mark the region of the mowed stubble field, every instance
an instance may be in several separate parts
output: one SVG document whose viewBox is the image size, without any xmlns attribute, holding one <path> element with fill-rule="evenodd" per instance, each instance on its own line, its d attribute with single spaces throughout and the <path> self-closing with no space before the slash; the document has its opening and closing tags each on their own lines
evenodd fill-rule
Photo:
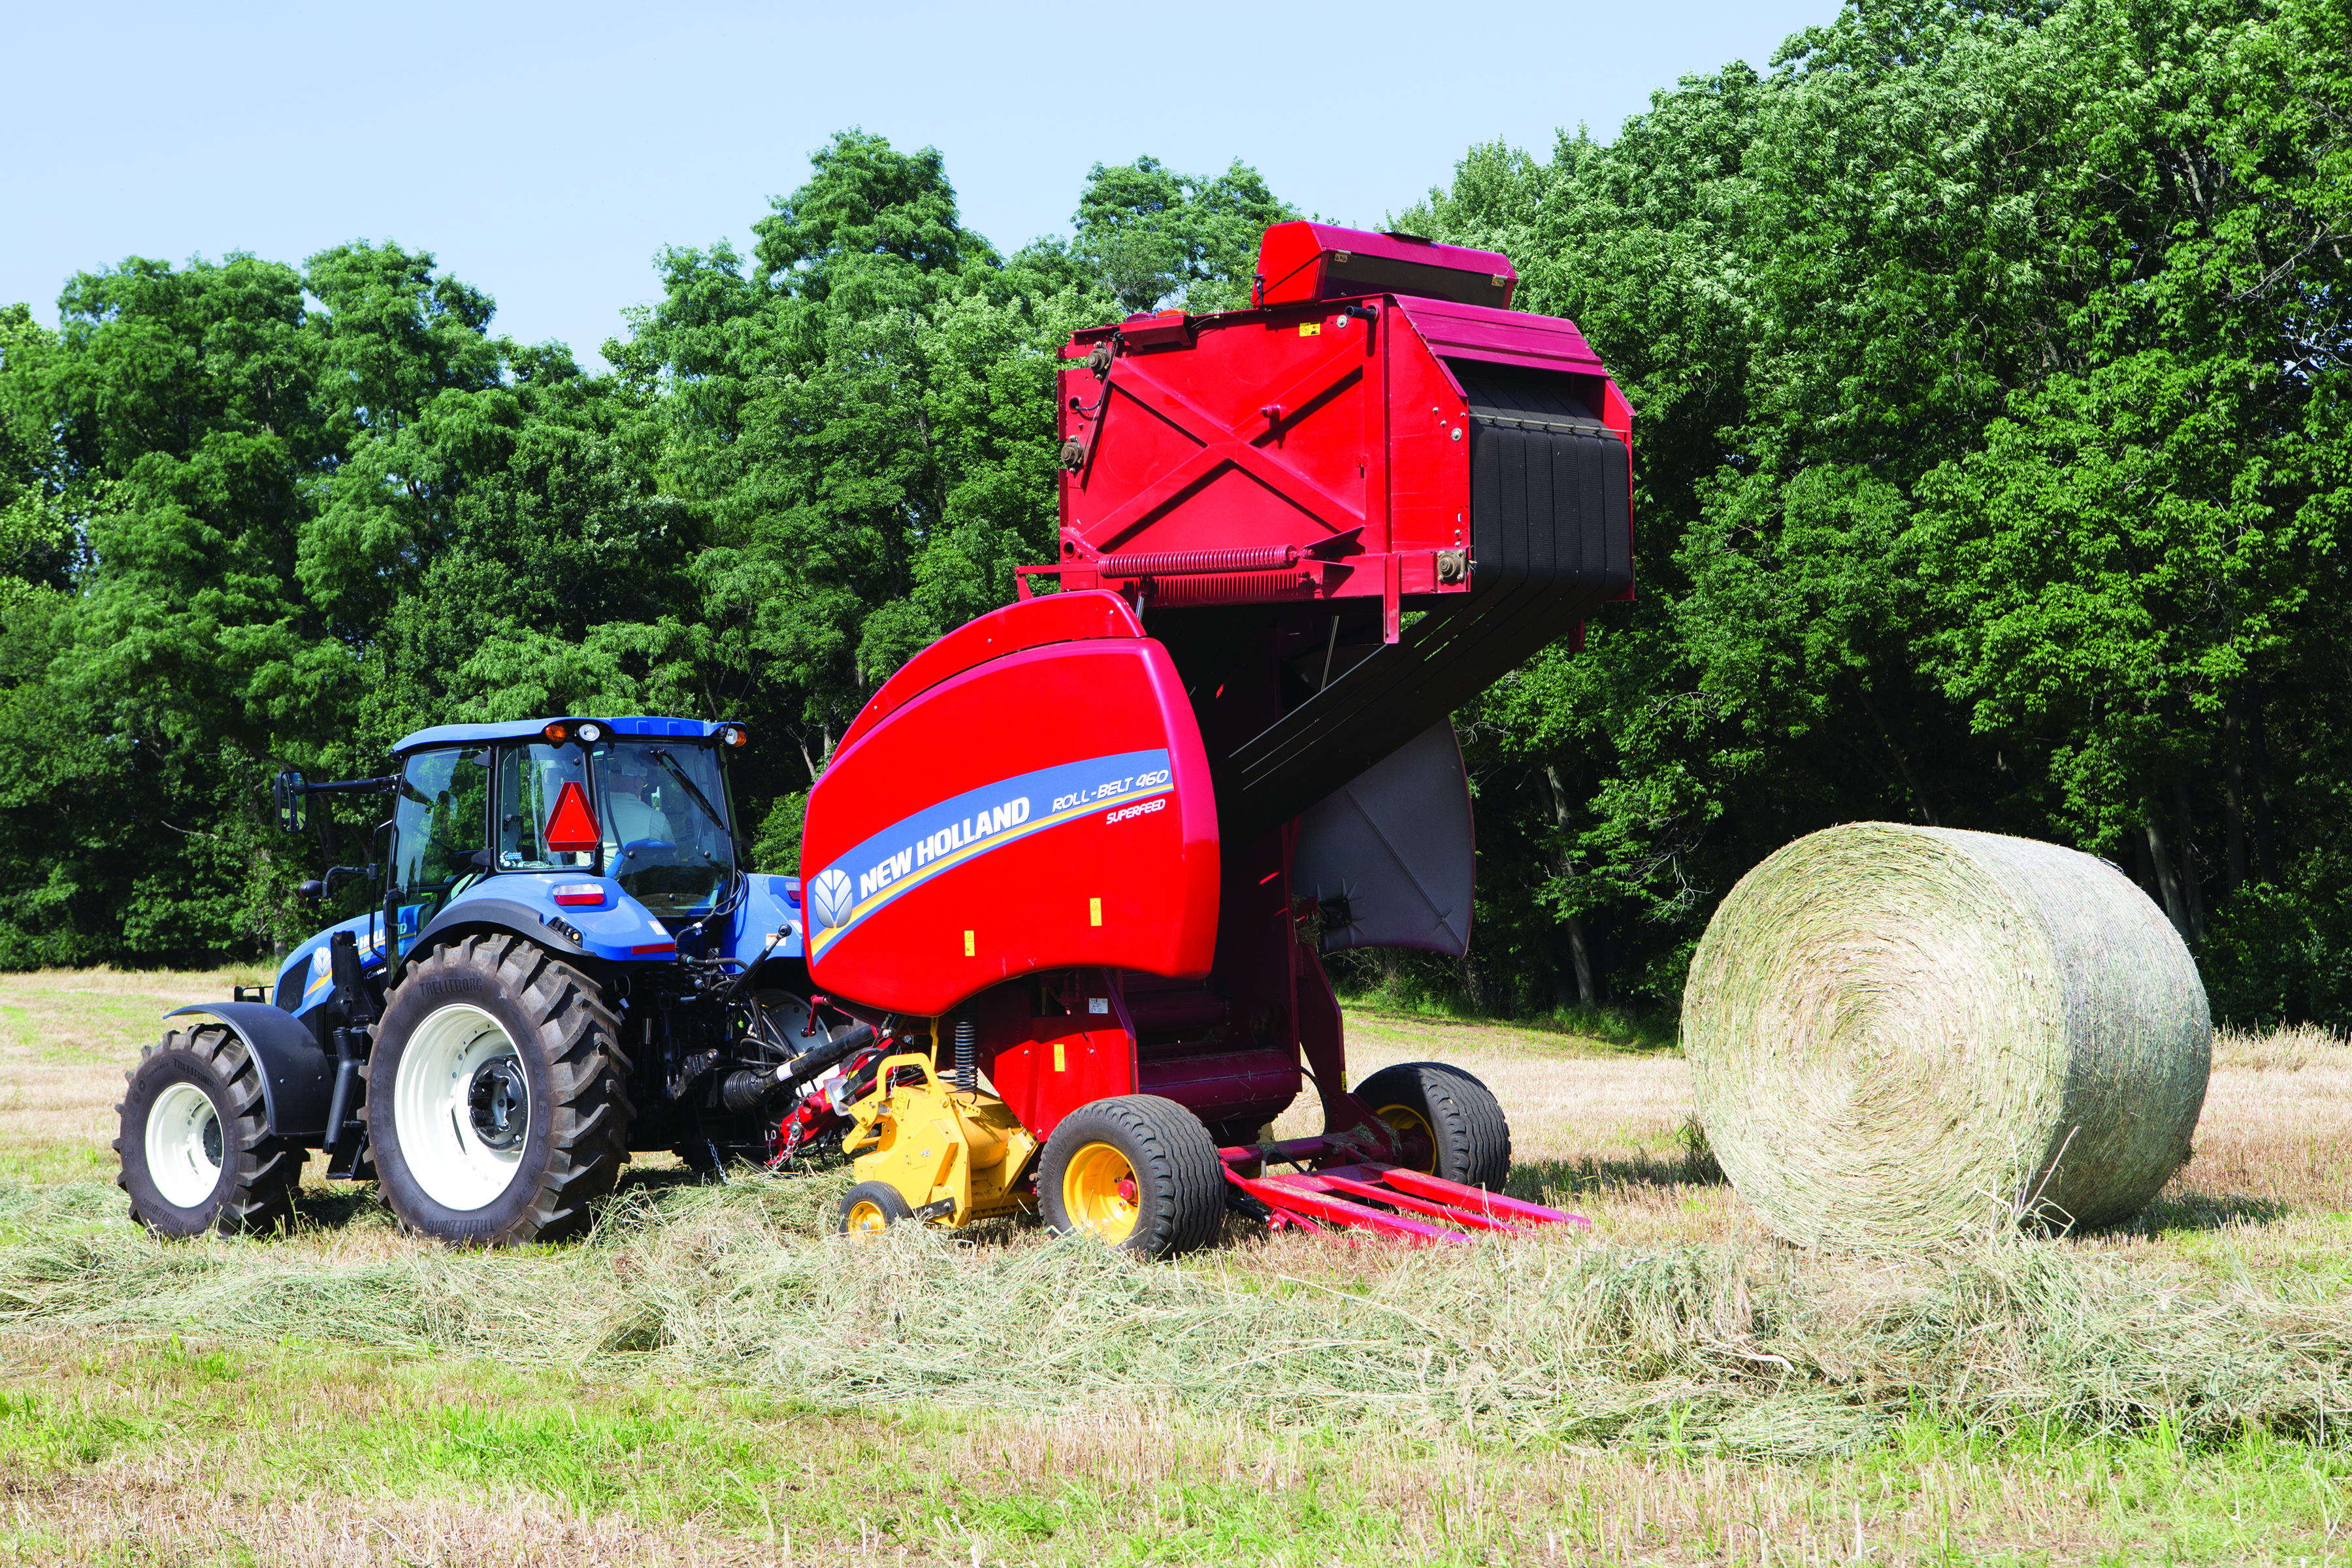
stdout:
<svg viewBox="0 0 2352 1568">
<path fill-rule="evenodd" d="M 1680 1056 L 1539 1031 L 1353 1012 L 1351 1066 L 1444 1058 L 1485 1078 L 1512 1118 L 1515 1189 L 1589 1215 L 1594 1231 L 1431 1252 L 1233 1232 L 1225 1247 L 1173 1265 L 1128 1266 L 1020 1226 L 852 1249 L 824 1233 L 838 1173 L 702 1188 L 651 1160 L 634 1173 L 587 1244 L 463 1256 L 399 1236 L 364 1190 L 318 1186 L 289 1237 L 158 1244 L 125 1219 L 108 1145 L 121 1073 L 164 1009 L 263 975 L 83 972 L 0 978 L 0 1563 L 260 1563 L 2352 1562 L 2352 1048 L 2311 1031 L 2223 1040 L 2192 1163 L 2138 1225 L 2106 1235 L 1872 1262 L 1776 1245 L 1683 1136 L 1691 1089 Z"/>
</svg>

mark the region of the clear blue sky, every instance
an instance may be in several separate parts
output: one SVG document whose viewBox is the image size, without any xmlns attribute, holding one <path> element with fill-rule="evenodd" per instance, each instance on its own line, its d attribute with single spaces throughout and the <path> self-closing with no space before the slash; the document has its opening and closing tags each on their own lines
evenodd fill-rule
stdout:
<svg viewBox="0 0 2352 1568">
<path fill-rule="evenodd" d="M 562 339 L 586 358 L 621 328 L 620 310 L 656 295 L 652 258 L 660 246 L 745 237 L 770 198 L 803 182 L 809 152 L 853 123 L 904 147 L 940 147 L 969 224 L 1007 250 L 1042 234 L 1065 234 L 1087 168 L 1149 153 L 1187 173 L 1253 163 L 1281 197 L 1328 219 L 1371 226 L 1444 181 L 1468 144 L 1498 138 L 1538 151 L 1580 121 L 1604 138 L 1678 77 L 1743 58 L 1760 68 L 1789 32 L 1834 17 L 1836 0 L 1649 0 L 1649 4 L 1468 5 L 1209 4 L 1147 10 L 1075 4 L 828 5 L 430 3 L 379 6 L 215 4 L 33 5 L 19 0 L 3 14 L 10 60 L 0 110 L 9 168 L 0 208 L 0 302 L 25 300 L 49 323 L 63 279 L 134 254 L 176 261 L 242 249 L 289 262 L 355 237 L 422 247 L 499 301 L 498 328 L 524 340 Z"/>
</svg>

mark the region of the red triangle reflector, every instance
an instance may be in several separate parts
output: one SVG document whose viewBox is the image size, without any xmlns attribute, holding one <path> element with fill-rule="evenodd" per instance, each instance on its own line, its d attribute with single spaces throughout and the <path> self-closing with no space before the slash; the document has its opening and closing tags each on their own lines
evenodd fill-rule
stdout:
<svg viewBox="0 0 2352 1568">
<path fill-rule="evenodd" d="M 599 838 L 598 828 L 585 794 L 579 782 L 565 782 L 555 807 L 541 836 L 547 849 L 562 852 L 587 852 L 595 850 Z"/>
</svg>

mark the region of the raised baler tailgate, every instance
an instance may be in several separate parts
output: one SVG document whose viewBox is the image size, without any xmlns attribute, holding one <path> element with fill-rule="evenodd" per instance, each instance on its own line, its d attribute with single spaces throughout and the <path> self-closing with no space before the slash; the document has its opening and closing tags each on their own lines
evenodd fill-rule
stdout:
<svg viewBox="0 0 2352 1568">
<path fill-rule="evenodd" d="M 1147 638 L 1100 638 L 1016 651 L 943 681 L 897 710 L 835 757 L 811 793 L 803 844 L 812 977 L 824 992 L 907 1015 L 937 1016 L 998 982 L 1047 970 L 1099 966 L 1185 978 L 1207 973 L 1214 950 L 1220 883 L 1213 791 L 1192 710 L 1164 647 Z"/>
</svg>

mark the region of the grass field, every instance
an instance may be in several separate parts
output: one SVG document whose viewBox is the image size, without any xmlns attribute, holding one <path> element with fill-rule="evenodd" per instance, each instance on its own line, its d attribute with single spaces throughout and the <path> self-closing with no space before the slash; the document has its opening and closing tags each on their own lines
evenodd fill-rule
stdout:
<svg viewBox="0 0 2352 1568">
<path fill-rule="evenodd" d="M 2056 1242 L 1993 1241 L 1895 1262 L 1805 1253 L 1772 1243 L 1685 1135 L 1688 1070 L 1673 1050 L 1370 1011 L 1350 1016 L 1354 1069 L 1430 1057 L 1459 1062 L 1496 1088 L 1515 1129 L 1514 1189 L 1589 1215 L 1594 1232 L 1428 1252 L 1246 1235 L 1176 1265 L 1130 1266 L 1025 1226 L 849 1247 L 824 1233 L 841 1174 L 698 1186 L 653 1163 L 635 1168 L 585 1244 L 459 1256 L 397 1236 L 367 1191 L 312 1186 L 294 1235 L 264 1241 L 157 1244 L 126 1220 L 108 1147 L 121 1074 L 165 1007 L 257 973 L 0 975 L 0 1563 L 2352 1563 L 2352 1048 L 2311 1032 L 2222 1041 L 2193 1163 L 2128 1230 Z"/>
</svg>

